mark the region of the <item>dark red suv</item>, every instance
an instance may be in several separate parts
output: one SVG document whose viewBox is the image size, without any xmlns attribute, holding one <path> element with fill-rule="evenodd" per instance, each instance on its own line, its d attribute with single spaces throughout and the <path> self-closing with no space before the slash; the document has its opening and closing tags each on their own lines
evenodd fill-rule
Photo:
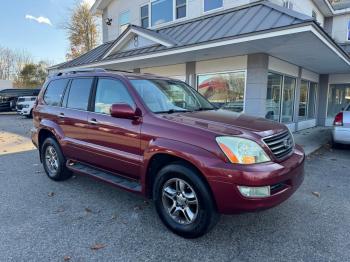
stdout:
<svg viewBox="0 0 350 262">
<path fill-rule="evenodd" d="M 157 211 L 164 224 L 174 232 L 184 237 L 192 238 L 201 236 L 214 226 L 218 219 L 220 213 L 229 214 L 266 209 L 276 206 L 291 196 L 303 181 L 304 171 L 304 151 L 295 144 L 291 134 L 285 125 L 270 121 L 216 108 L 191 87 L 180 81 L 152 75 L 108 71 L 101 69 L 92 69 L 58 74 L 48 79 L 40 93 L 34 109 L 34 128 L 32 132 L 32 140 L 39 150 L 42 163 L 49 178 L 58 181 L 68 179 L 73 172 L 87 175 L 154 200 Z"/>
</svg>

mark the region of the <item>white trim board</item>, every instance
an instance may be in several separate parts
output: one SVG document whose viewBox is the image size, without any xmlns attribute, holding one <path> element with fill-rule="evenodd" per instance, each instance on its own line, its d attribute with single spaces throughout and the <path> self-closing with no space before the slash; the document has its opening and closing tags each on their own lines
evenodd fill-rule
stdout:
<svg viewBox="0 0 350 262">
<path fill-rule="evenodd" d="M 137 29 L 137 28 L 132 27 L 129 29 L 125 29 L 128 30 L 122 38 L 117 41 L 103 57 L 103 59 L 107 58 L 110 54 L 114 52 L 119 50 L 122 47 L 131 39 L 132 39 L 134 35 L 138 35 L 149 40 L 167 47 L 169 48 L 175 46 L 171 43 L 163 39 L 157 38 L 151 35 L 145 33 Z"/>
</svg>

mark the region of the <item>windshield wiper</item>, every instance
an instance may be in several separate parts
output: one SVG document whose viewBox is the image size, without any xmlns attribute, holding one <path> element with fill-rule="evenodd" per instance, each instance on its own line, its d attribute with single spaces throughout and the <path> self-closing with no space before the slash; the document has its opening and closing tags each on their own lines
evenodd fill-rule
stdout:
<svg viewBox="0 0 350 262">
<path fill-rule="evenodd" d="M 204 111 L 215 110 L 218 108 L 212 107 L 208 108 L 210 107 L 205 108 L 207 107 L 201 107 L 193 111 Z"/>
</svg>

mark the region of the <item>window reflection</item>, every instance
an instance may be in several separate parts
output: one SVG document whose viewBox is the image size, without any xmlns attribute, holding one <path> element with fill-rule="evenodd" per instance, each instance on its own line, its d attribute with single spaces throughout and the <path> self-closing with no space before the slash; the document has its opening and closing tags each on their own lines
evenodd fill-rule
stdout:
<svg viewBox="0 0 350 262">
<path fill-rule="evenodd" d="M 295 92 L 296 80 L 295 78 L 287 77 L 287 75 L 284 79 L 283 95 L 282 106 L 282 120 L 280 120 L 284 123 L 290 123 L 293 121 L 294 107 L 294 98 Z"/>
<path fill-rule="evenodd" d="M 244 109 L 244 101 L 245 79 L 245 72 L 234 72 L 230 73 L 223 73 L 200 75 L 198 76 L 197 81 L 198 91 L 213 104 L 219 108 L 237 112 L 242 112 Z"/>
<path fill-rule="evenodd" d="M 309 82 L 304 80 L 302 80 L 301 83 L 300 91 L 299 108 L 299 112 L 298 117 L 299 115 L 299 120 L 304 120 L 307 118 L 308 104 L 308 86 Z"/>
<path fill-rule="evenodd" d="M 151 2 L 151 9 L 152 7 L 151 14 L 151 18 L 152 26 L 158 25 L 163 23 L 172 21 L 173 19 L 173 0 L 158 0 Z"/>
<path fill-rule="evenodd" d="M 330 88 L 328 96 L 328 105 L 327 116 L 331 118 L 334 118 L 337 113 L 343 110 L 350 102 L 350 84 L 338 84 L 334 85 L 330 85 Z"/>
<path fill-rule="evenodd" d="M 281 95 L 283 76 L 278 74 L 273 73 L 269 73 L 268 78 L 267 96 L 266 105 L 266 118 L 271 120 L 278 121 L 279 121 L 280 115 L 280 107 Z"/>
</svg>

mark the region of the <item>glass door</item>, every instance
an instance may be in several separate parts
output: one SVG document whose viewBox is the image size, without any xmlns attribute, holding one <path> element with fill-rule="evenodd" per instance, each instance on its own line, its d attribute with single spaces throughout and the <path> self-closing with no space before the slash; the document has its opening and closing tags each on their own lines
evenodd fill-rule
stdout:
<svg viewBox="0 0 350 262">
<path fill-rule="evenodd" d="M 283 81 L 283 76 L 278 74 L 273 73 L 269 73 L 268 78 L 267 94 L 266 105 L 266 114 L 265 118 L 276 121 L 280 121 L 281 98 L 281 94 Z"/>
<path fill-rule="evenodd" d="M 289 77 L 285 76 L 284 79 L 282 101 L 282 115 L 281 122 L 285 123 L 289 123 L 293 122 L 294 106 L 295 89 L 296 83 L 296 79 L 294 78 Z"/>
<path fill-rule="evenodd" d="M 299 110 L 299 115 L 298 113 L 299 119 L 299 121 L 302 121 L 307 119 L 308 109 L 309 91 L 309 82 L 304 80 L 301 81 L 300 91 Z"/>
</svg>

